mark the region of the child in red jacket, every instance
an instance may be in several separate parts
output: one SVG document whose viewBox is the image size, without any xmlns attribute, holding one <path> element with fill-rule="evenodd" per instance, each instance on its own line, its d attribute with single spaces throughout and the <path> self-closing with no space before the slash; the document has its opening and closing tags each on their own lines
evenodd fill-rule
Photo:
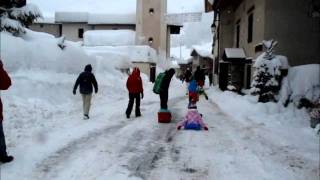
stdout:
<svg viewBox="0 0 320 180">
<path fill-rule="evenodd" d="M 14 159 L 12 156 L 8 156 L 6 149 L 5 136 L 4 136 L 2 120 L 3 122 L 3 106 L 0 97 L 0 162 L 5 163 L 10 162 Z M 11 80 L 6 71 L 4 70 L 3 65 L 1 59 L 0 62 L 0 90 L 7 90 L 11 85 Z"/>
<path fill-rule="evenodd" d="M 136 107 L 135 112 L 136 117 L 137 117 L 141 116 L 140 105 L 140 96 L 141 94 L 141 99 L 143 99 L 143 89 L 142 80 L 140 76 L 140 72 L 139 68 L 135 67 L 133 70 L 133 71 L 129 77 L 128 77 L 126 85 L 129 92 L 129 101 L 128 106 L 126 112 L 126 117 L 129 118 L 133 107 L 134 101 L 135 99 L 136 103 Z"/>
</svg>

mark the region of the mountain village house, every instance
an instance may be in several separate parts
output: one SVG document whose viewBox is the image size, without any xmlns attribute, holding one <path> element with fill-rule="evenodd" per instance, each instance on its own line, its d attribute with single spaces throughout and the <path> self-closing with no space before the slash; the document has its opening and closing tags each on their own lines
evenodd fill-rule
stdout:
<svg viewBox="0 0 320 180">
<path fill-rule="evenodd" d="M 212 8 L 205 8 L 209 11 L 213 9 L 215 14 L 214 18 L 214 22 L 212 26 L 216 34 L 214 38 L 214 48 L 215 64 L 216 68 L 215 74 L 219 76 L 228 67 L 224 67 L 225 61 L 222 61 L 226 48 L 241 48 L 245 54 L 246 58 L 238 57 L 244 60 L 255 59 L 263 50 L 261 42 L 265 40 L 275 39 L 279 43 L 276 49 L 276 53 L 288 57 L 288 61 L 291 66 L 294 66 L 307 64 L 320 63 L 320 1 L 318 0 L 228 0 L 208 0 L 207 5 L 212 4 Z M 251 65 L 244 62 L 241 64 L 246 64 L 241 71 L 245 72 L 243 83 L 251 77 Z M 226 80 L 219 77 L 220 80 Z"/>
</svg>

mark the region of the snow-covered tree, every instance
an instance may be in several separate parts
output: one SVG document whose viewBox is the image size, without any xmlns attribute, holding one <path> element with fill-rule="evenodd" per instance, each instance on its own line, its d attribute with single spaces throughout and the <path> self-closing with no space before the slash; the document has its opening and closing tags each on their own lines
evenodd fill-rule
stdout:
<svg viewBox="0 0 320 180">
<path fill-rule="evenodd" d="M 10 0 L 5 0 L 4 2 L 0 4 L 0 16 L 1 22 L 0 27 L 0 31 L 6 31 L 11 33 L 14 35 L 20 35 L 25 33 L 25 27 L 27 27 L 33 23 L 35 19 L 42 17 L 41 13 L 39 9 L 36 5 L 31 4 L 23 5 L 25 6 L 20 6 L 20 4 L 17 4 L 16 1 Z"/>
<path fill-rule="evenodd" d="M 276 101 L 276 95 L 278 94 L 280 86 L 279 83 L 280 78 L 281 74 L 280 70 L 281 64 L 280 60 L 273 54 L 273 50 L 276 45 L 277 45 L 277 41 L 271 40 L 269 41 L 263 41 L 263 43 L 266 49 L 266 52 L 262 53 L 256 60 L 254 67 L 256 68 L 253 76 L 253 80 L 250 91 L 252 95 L 258 95 L 259 97 L 259 102 L 263 102 Z"/>
</svg>

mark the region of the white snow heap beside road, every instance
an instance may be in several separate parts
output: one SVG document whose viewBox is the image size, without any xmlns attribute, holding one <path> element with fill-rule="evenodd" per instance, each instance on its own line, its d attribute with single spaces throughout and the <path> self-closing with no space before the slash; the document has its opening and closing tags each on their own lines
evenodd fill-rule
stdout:
<svg viewBox="0 0 320 180">
<path fill-rule="evenodd" d="M 84 45 L 87 46 L 124 46 L 135 45 L 135 31 L 131 30 L 93 30 L 91 31 L 86 31 L 84 34 Z"/>
<path fill-rule="evenodd" d="M 94 59 L 85 54 L 81 47 L 77 44 L 69 41 L 64 42 L 67 47 L 62 51 L 57 45 L 58 41 L 54 36 L 44 33 L 34 32 L 27 29 L 27 33 L 21 37 L 15 37 L 10 34 L 3 32 L 1 34 L 1 57 L 7 69 L 11 72 L 15 72 L 23 69 L 26 70 L 34 69 L 51 71 L 56 72 L 74 73 L 79 72 L 80 69 L 83 69 L 84 65 L 91 63 L 95 65 Z"/>
<path fill-rule="evenodd" d="M 320 65 L 318 64 L 310 64 L 308 65 L 304 65 L 292 67 L 289 69 L 288 76 L 284 79 L 283 80 L 281 89 L 280 94 L 280 100 L 283 104 L 284 103 L 288 100 L 289 100 L 295 104 L 298 105 L 300 99 L 302 98 L 306 98 L 312 101 L 312 102 L 316 102 L 320 97 Z"/>
</svg>

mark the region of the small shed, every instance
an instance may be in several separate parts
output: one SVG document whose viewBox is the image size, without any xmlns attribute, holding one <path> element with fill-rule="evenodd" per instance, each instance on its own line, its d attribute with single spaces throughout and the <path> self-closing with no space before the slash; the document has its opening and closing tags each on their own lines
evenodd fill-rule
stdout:
<svg viewBox="0 0 320 180">
<path fill-rule="evenodd" d="M 252 59 L 246 57 L 244 50 L 241 48 L 225 48 L 222 58 L 222 61 L 219 62 L 219 85 L 220 89 L 224 90 L 228 90 L 227 89 L 239 92 L 244 88 L 244 89 L 248 89 L 250 88 L 251 76 L 251 71 Z"/>
</svg>

